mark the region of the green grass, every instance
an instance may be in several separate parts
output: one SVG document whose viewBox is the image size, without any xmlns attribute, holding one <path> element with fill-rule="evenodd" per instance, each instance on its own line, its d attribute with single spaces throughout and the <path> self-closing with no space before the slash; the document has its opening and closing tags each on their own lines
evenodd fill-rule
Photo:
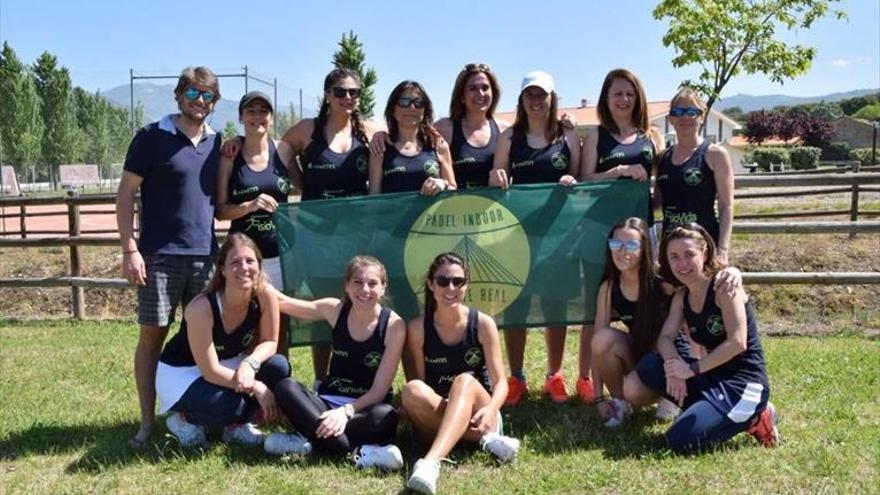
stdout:
<svg viewBox="0 0 880 495">
<path fill-rule="evenodd" d="M 666 425 L 654 421 L 651 411 L 641 411 L 621 430 L 607 430 L 599 426 L 592 409 L 573 402 L 559 407 L 541 399 L 536 392 L 520 408 L 504 412 L 507 432 L 524 440 L 521 455 L 515 466 L 495 466 L 484 452 L 464 448 L 452 452 L 457 465 L 444 465 L 438 487 L 445 493 L 654 493 L 674 490 L 678 493 L 877 493 L 880 452 L 880 341 L 851 332 L 823 337 L 765 337 L 774 401 L 781 413 L 784 444 L 773 451 L 758 447 L 752 438 L 742 434 L 721 449 L 693 457 L 674 456 L 662 447 L 661 437 Z M 132 353 L 136 338 L 135 326 L 130 323 L 0 322 L 0 340 L 3 351 L 0 360 L 0 493 L 397 493 L 403 486 L 407 473 L 382 474 L 356 471 L 349 462 L 312 458 L 269 458 L 256 448 L 217 443 L 190 452 L 179 448 L 160 425 L 152 443 L 138 453 L 124 445 L 137 423 L 137 404 L 132 377 Z M 536 331 L 530 338 L 527 356 L 533 391 L 538 388 L 544 359 L 543 340 Z M 294 376 L 311 378 L 307 349 L 293 350 Z M 574 375 L 577 337 L 573 332 L 568 339 L 566 366 L 570 378 Z M 413 451 L 406 429 L 401 430 L 399 442 L 410 462 Z"/>
</svg>

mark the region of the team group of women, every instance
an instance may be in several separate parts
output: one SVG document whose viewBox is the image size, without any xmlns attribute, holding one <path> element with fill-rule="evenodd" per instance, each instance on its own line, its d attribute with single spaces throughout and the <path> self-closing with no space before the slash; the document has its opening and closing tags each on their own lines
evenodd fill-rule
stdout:
<svg viewBox="0 0 880 495">
<path fill-rule="evenodd" d="M 569 120 L 557 118 L 558 100 L 552 76 L 539 70 L 524 76 L 513 124 L 494 118 L 501 91 L 496 75 L 484 64 L 467 64 L 455 80 L 448 117 L 435 122 L 432 101 L 420 83 L 408 80 L 395 86 L 384 110 L 385 124 L 363 120 L 358 112 L 361 83 L 353 72 L 338 68 L 327 74 L 319 116 L 298 122 L 276 143 L 269 136 L 274 110 L 270 99 L 257 91 L 244 95 L 238 108 L 245 135 L 225 144 L 216 193 L 218 217 L 232 220 L 231 233 L 218 254 L 214 276 L 205 291 L 186 307 L 180 332 L 166 344 L 155 379 L 162 412 L 170 412 L 165 424 L 184 446 L 206 442 L 206 426 L 221 426 L 223 440 L 265 445 L 266 452 L 307 454 L 314 450 L 337 456 L 352 454 L 358 467 L 402 468 L 404 459 L 394 443 L 399 419 L 406 419 L 428 447 L 414 465 L 407 487 L 434 494 L 442 459 L 462 440 L 476 443 L 503 463 L 516 459 L 520 442 L 504 434 L 500 408 L 517 406 L 529 393 L 523 368 L 526 329 L 504 331 L 510 374 L 505 378 L 500 336 L 492 317 L 462 304 L 469 282 L 468 264 L 455 253 L 440 253 L 426 270 L 424 313 L 407 323 L 382 303 L 388 281 L 383 263 L 367 255 L 352 258 L 342 279 L 343 297 L 306 301 L 281 294 L 278 250 L 270 215 L 294 187 L 304 200 L 411 191 L 431 196 L 445 190 L 536 183 L 573 184 L 586 181 L 620 179 L 643 181 L 657 178 L 652 202 L 665 212 L 658 256 L 651 217 L 622 219 L 608 233 L 606 271 L 598 293 L 595 323 L 582 328 L 576 394 L 595 407 L 602 422 L 611 428 L 625 422 L 632 409 L 665 400 L 661 414 L 678 414 L 665 437 L 674 452 L 690 452 L 718 444 L 746 430 L 766 446 L 777 444 L 776 410 L 769 401 L 769 383 L 754 315 L 736 269 L 728 267 L 732 219 L 733 172 L 726 152 L 699 137 L 705 106 L 696 93 L 684 87 L 671 100 L 668 118 L 677 135 L 676 144 L 666 149 L 658 132 L 650 127 L 645 92 L 637 76 L 622 68 L 607 74 L 598 103 L 599 126 L 580 140 Z M 315 382 L 311 386 L 292 380 L 279 315 L 327 322 L 333 327 L 331 344 L 312 348 Z M 547 370 L 542 390 L 556 403 L 570 400 L 562 366 L 567 328 L 546 328 Z M 283 418 L 293 431 L 264 436 L 254 424 Z M 402 361 L 406 377 L 398 408 L 392 406 L 392 382 Z"/>
</svg>

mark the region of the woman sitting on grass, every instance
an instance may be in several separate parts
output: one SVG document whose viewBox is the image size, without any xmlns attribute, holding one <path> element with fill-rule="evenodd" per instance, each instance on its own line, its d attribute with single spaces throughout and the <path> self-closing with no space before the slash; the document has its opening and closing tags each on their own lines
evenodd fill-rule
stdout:
<svg viewBox="0 0 880 495">
<path fill-rule="evenodd" d="M 683 289 L 674 294 L 669 312 L 657 343 L 658 352 L 645 355 L 636 366 L 636 374 L 628 376 L 624 384 L 624 394 L 633 403 L 639 405 L 656 399 L 658 395 L 665 395 L 680 405 L 683 411 L 665 434 L 669 447 L 676 453 L 687 453 L 717 445 L 743 431 L 750 432 L 763 446 L 775 446 L 780 439 L 776 425 L 776 409 L 769 401 L 769 383 L 755 316 L 746 294 L 740 287 L 731 293 L 715 290 L 714 283 L 720 268 L 714 241 L 708 232 L 696 223 L 677 226 L 665 235 L 660 248 L 661 276 Z M 690 337 L 709 353 L 699 360 L 680 355 L 674 342 L 684 321 L 687 325 Z"/>
<path fill-rule="evenodd" d="M 489 316 L 462 304 L 467 289 L 468 271 L 462 258 L 452 252 L 437 255 L 430 266 L 425 283 L 425 313 L 408 322 L 407 348 L 413 363 L 415 378 L 407 383 L 402 392 L 403 405 L 415 429 L 424 439 L 433 439 L 428 453 L 416 462 L 406 487 L 424 493 L 435 493 L 440 463 L 461 439 L 477 443 L 504 463 L 513 461 L 518 453 L 519 441 L 502 435 L 502 420 L 499 410 L 507 395 L 498 333 L 494 320 Z"/>
<path fill-rule="evenodd" d="M 397 432 L 398 417 L 391 404 L 392 382 L 400 362 L 406 335 L 405 323 L 397 314 L 381 304 L 387 285 L 386 269 L 378 260 L 367 256 L 358 256 L 351 260 L 346 271 L 344 286 L 344 299 L 326 298 L 310 301 L 295 299 L 279 293 L 281 311 L 294 317 L 310 320 L 323 320 L 333 326 L 330 367 L 327 378 L 320 383 L 317 393 L 292 379 L 284 379 L 275 389 L 278 405 L 294 428 L 309 439 L 318 450 L 341 457 L 355 451 L 356 466 L 360 468 L 375 467 L 397 470 L 403 466 L 401 451 L 390 443 Z M 310 449 L 299 435 L 271 434 L 266 442 L 266 450 L 271 453 L 308 453 Z"/>
<path fill-rule="evenodd" d="M 206 426 L 224 426 L 222 441 L 261 444 L 264 436 L 250 423 L 259 409 L 264 419 L 271 420 L 278 414 L 272 389 L 291 373 L 287 358 L 276 353 L 279 322 L 278 301 L 262 270 L 262 257 L 255 243 L 243 234 L 233 232 L 219 250 L 214 273 L 204 292 L 195 298 L 186 306 L 180 330 L 165 346 L 157 368 L 156 387 L 162 413 L 172 411 L 166 421 L 167 428 L 185 448 L 206 442 Z"/>
</svg>

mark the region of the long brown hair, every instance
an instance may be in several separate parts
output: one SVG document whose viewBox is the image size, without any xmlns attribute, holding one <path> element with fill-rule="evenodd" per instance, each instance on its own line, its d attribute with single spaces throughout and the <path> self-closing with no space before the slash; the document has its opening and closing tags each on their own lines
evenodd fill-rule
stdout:
<svg viewBox="0 0 880 495">
<path fill-rule="evenodd" d="M 455 81 L 450 101 L 449 114 L 449 119 L 455 122 L 464 118 L 466 113 L 464 101 L 464 95 L 466 88 L 467 81 L 473 76 L 479 74 L 483 74 L 488 78 L 492 93 L 492 101 L 486 113 L 486 119 L 493 119 L 496 108 L 501 96 L 501 89 L 497 77 L 491 70 L 487 64 L 466 64 L 459 73 Z"/>
<path fill-rule="evenodd" d="M 267 277 L 263 271 L 263 257 L 257 245 L 251 238 L 244 234 L 239 232 L 235 232 L 228 235 L 225 241 L 219 250 L 215 262 L 215 267 L 213 275 L 202 292 L 204 294 L 209 294 L 213 292 L 220 292 L 225 285 L 226 280 L 222 270 L 230 251 L 234 248 L 240 246 L 244 246 L 250 248 L 254 251 L 260 271 L 257 278 L 256 290 L 253 295 L 254 297 L 257 291 L 261 290 Z"/>
<path fill-rule="evenodd" d="M 649 119 L 645 92 L 642 84 L 636 75 L 627 69 L 620 68 L 611 71 L 607 74 L 602 86 L 597 107 L 597 111 L 600 121 L 600 125 L 609 131 L 613 134 L 619 134 L 620 130 L 612 117 L 608 101 L 610 87 L 616 79 L 627 81 L 633 86 L 636 94 L 636 99 L 631 116 L 631 124 L 639 131 L 645 133 L 649 131 Z"/>
<path fill-rule="evenodd" d="M 392 142 L 396 142 L 399 132 L 399 126 L 394 116 L 394 110 L 397 104 L 397 101 L 406 90 L 413 90 L 418 93 L 418 97 L 424 100 L 424 112 L 422 120 L 419 124 L 417 134 L 417 138 L 420 144 L 425 148 L 433 150 L 436 146 L 432 123 L 434 119 L 433 105 L 427 93 L 421 84 L 412 80 L 404 80 L 393 89 L 388 99 L 384 113 L 388 130 L 388 134 L 389 138 Z"/>
<path fill-rule="evenodd" d="M 563 126 L 557 115 L 558 107 L 558 98 L 555 90 L 550 92 L 551 102 L 546 125 L 545 137 L 550 144 L 565 136 Z M 525 87 L 518 98 L 515 122 L 513 126 L 513 137 L 518 138 L 525 137 L 528 131 L 529 125 L 528 118 L 525 109 L 524 101 Z"/>
<path fill-rule="evenodd" d="M 668 260 L 668 246 L 671 241 L 679 239 L 690 239 L 695 241 L 699 247 L 705 251 L 703 274 L 713 277 L 722 267 L 716 257 L 716 248 L 714 240 L 711 236 L 703 227 L 696 223 L 688 223 L 673 227 L 672 229 L 665 233 L 660 245 L 660 274 L 664 280 L 678 287 L 684 285 L 674 274 Z"/>
<path fill-rule="evenodd" d="M 461 266 L 464 272 L 465 279 L 469 279 L 469 270 L 464 260 L 458 254 L 451 252 L 446 252 L 436 256 L 429 267 L 425 281 L 425 300 L 424 298 L 425 313 L 433 312 L 437 307 L 433 292 L 430 287 L 430 283 L 438 269 L 447 264 L 453 264 Z"/>
<path fill-rule="evenodd" d="M 612 239 L 617 231 L 621 229 L 629 229 L 638 233 L 641 246 L 640 259 L 638 270 L 638 280 L 639 286 L 636 310 L 630 332 L 634 355 L 640 357 L 653 350 L 656 345 L 665 316 L 657 296 L 659 290 L 655 267 L 653 261 L 652 245 L 648 234 L 649 226 L 643 219 L 636 217 L 631 217 L 614 224 L 606 238 Z M 610 249 L 606 248 L 605 270 L 603 276 L 603 280 L 608 282 L 606 294 L 610 306 L 611 290 L 620 283 L 620 272 L 613 260 L 613 255 Z"/>
<path fill-rule="evenodd" d="M 324 81 L 324 90 L 318 115 L 315 120 L 315 127 L 319 129 L 323 132 L 323 128 L 326 123 L 329 112 L 329 103 L 326 93 L 339 81 L 343 79 L 350 78 L 354 80 L 359 87 L 362 87 L 362 83 L 355 72 L 346 68 L 336 68 L 326 75 Z M 353 133 L 356 139 L 360 141 L 364 146 L 368 144 L 365 128 L 360 119 L 359 110 L 359 106 L 356 105 L 350 115 Z"/>
<path fill-rule="evenodd" d="M 387 290 L 388 278 L 386 268 L 379 260 L 373 257 L 364 255 L 358 255 L 351 259 L 346 270 L 343 283 L 343 301 L 350 303 L 351 301 L 345 289 L 346 285 L 354 276 L 358 270 L 371 266 L 377 268 L 379 272 L 379 277 L 383 285 Z"/>
</svg>

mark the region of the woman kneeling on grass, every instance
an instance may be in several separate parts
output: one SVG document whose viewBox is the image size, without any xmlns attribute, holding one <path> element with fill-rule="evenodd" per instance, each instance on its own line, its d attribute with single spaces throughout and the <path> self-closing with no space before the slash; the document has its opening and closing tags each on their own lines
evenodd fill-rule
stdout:
<svg viewBox="0 0 880 495">
<path fill-rule="evenodd" d="M 502 422 L 499 410 L 508 394 L 504 378 L 498 331 L 492 317 L 461 304 L 467 291 L 468 271 L 462 258 L 452 252 L 437 255 L 430 266 L 425 284 L 425 313 L 410 321 L 408 327 L 407 348 L 413 363 L 415 378 L 407 383 L 402 392 L 403 405 L 415 429 L 422 437 L 433 441 L 427 454 L 416 462 L 406 487 L 424 493 L 434 494 L 441 461 L 461 439 L 479 443 L 486 450 L 503 462 L 513 461 L 518 453 L 519 441 L 502 435 Z"/>
<path fill-rule="evenodd" d="M 743 431 L 750 432 L 763 446 L 775 446 L 780 439 L 776 425 L 776 409 L 769 401 L 769 383 L 755 315 L 745 292 L 740 287 L 731 293 L 715 290 L 713 283 L 720 268 L 713 239 L 707 231 L 697 224 L 686 224 L 675 228 L 666 234 L 660 246 L 661 276 L 683 288 L 674 295 L 669 312 L 657 343 L 658 353 L 646 354 L 636 366 L 636 374 L 628 376 L 624 385 L 624 394 L 635 404 L 644 403 L 662 393 L 682 406 L 683 411 L 666 433 L 667 444 L 675 453 L 687 453 L 717 445 Z M 708 354 L 699 360 L 680 355 L 674 342 L 682 323 L 686 322 L 690 336 L 696 343 L 704 346 Z"/>
<path fill-rule="evenodd" d="M 206 426 L 224 426 L 222 441 L 261 444 L 264 436 L 250 422 L 259 409 L 264 419 L 271 420 L 278 414 L 272 389 L 291 373 L 287 358 L 276 353 L 279 322 L 278 302 L 273 289 L 265 282 L 260 251 L 251 239 L 238 232 L 229 235 L 219 251 L 214 274 L 204 291 L 186 306 L 180 330 L 166 345 L 161 355 L 156 377 L 156 386 L 161 413 L 172 410 L 166 421 L 169 430 L 185 448 L 206 442 Z"/>
<path fill-rule="evenodd" d="M 311 301 L 295 299 L 279 293 L 281 312 L 301 319 L 325 321 L 333 326 L 329 373 L 316 392 L 291 379 L 284 379 L 275 389 L 278 405 L 294 428 L 309 439 L 318 450 L 337 456 L 344 456 L 355 450 L 355 463 L 358 468 L 375 467 L 397 470 L 403 466 L 401 451 L 390 443 L 397 432 L 398 417 L 390 403 L 392 396 L 392 383 L 400 361 L 406 335 L 405 323 L 397 314 L 381 304 L 387 285 L 386 269 L 378 260 L 367 256 L 356 256 L 349 264 L 345 274 L 344 299 L 327 298 Z M 266 450 L 271 453 L 308 453 L 310 449 L 300 436 L 275 433 L 266 439 Z"/>
</svg>

